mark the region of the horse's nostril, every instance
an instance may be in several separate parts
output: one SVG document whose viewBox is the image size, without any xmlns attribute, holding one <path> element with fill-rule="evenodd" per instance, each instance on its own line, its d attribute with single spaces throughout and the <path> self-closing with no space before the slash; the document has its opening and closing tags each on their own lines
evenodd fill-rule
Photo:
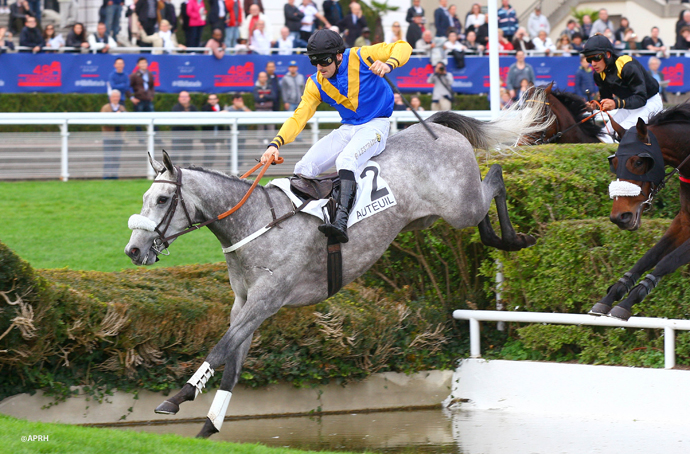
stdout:
<svg viewBox="0 0 690 454">
<path fill-rule="evenodd" d="M 631 221 L 633 216 L 634 215 L 630 212 L 623 212 L 619 217 L 621 223 L 627 223 Z"/>
<path fill-rule="evenodd" d="M 137 248 L 133 248 L 129 251 L 128 255 L 132 258 L 137 258 L 139 254 L 139 249 Z"/>
</svg>

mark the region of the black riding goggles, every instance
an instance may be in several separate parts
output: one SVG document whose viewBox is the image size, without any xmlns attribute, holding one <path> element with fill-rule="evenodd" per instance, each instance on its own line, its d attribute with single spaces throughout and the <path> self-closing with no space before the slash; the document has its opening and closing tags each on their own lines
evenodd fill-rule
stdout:
<svg viewBox="0 0 690 454">
<path fill-rule="evenodd" d="M 315 66 L 320 65 L 324 67 L 328 66 L 334 62 L 336 58 L 336 54 L 317 54 L 315 55 L 311 55 L 309 56 L 311 64 Z"/>
<path fill-rule="evenodd" d="M 588 63 L 597 62 L 601 61 L 606 56 L 603 54 L 599 54 L 597 55 L 588 56 L 587 55 L 586 60 Z"/>
</svg>

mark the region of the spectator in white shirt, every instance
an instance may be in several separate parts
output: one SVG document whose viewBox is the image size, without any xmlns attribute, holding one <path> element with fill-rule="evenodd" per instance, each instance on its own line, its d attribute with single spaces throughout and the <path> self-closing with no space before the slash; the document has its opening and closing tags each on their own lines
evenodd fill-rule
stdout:
<svg viewBox="0 0 690 454">
<path fill-rule="evenodd" d="M 534 11 L 530 16 L 528 22 L 528 30 L 532 39 L 538 36 L 540 31 L 544 30 L 548 36 L 550 32 L 550 25 L 548 19 L 541 12 L 541 7 L 537 6 Z"/>
<path fill-rule="evenodd" d="M 97 32 L 89 35 L 88 40 L 89 48 L 96 51 L 100 53 L 107 53 L 110 49 L 117 48 L 117 44 L 111 36 L 106 34 L 106 25 L 100 21 L 97 26 Z"/>
<path fill-rule="evenodd" d="M 298 8 L 304 15 L 301 21 L 302 26 L 300 29 L 300 38 L 306 42 L 315 30 L 315 18 L 317 18 L 324 23 L 326 28 L 329 28 L 331 25 L 323 15 L 319 13 L 317 8 L 311 0 L 303 0 L 303 3 Z"/>
<path fill-rule="evenodd" d="M 65 41 L 62 34 L 55 32 L 54 25 L 47 25 L 44 30 L 44 38 L 46 47 L 53 49 L 58 49 L 65 46 Z M 0 44 L 1 46 L 5 37 L 0 35 Z"/>
<path fill-rule="evenodd" d="M 385 41 L 387 43 L 394 43 L 397 41 L 404 41 L 405 39 L 402 33 L 400 23 L 396 21 L 392 25 L 390 30 L 386 32 L 386 36 Z"/>
<path fill-rule="evenodd" d="M 450 29 L 448 35 L 448 40 L 443 44 L 443 48 L 445 52 L 445 56 L 454 58 L 456 64 L 456 68 L 461 69 L 464 67 L 464 53 L 467 49 L 458 39 L 457 33 L 454 29 Z"/>
<path fill-rule="evenodd" d="M 288 27 L 282 27 L 281 30 L 281 37 L 277 40 L 278 54 L 281 55 L 290 55 L 293 53 L 294 41 L 293 35 L 291 35 Z"/>
<path fill-rule="evenodd" d="M 543 30 L 539 32 L 537 37 L 532 40 L 532 42 L 534 45 L 534 50 L 539 54 L 548 56 L 553 55 L 556 50 L 555 46 L 549 37 L 547 36 L 546 31 Z"/>
<path fill-rule="evenodd" d="M 480 27 L 485 24 L 486 16 L 481 11 L 481 7 L 478 3 L 474 3 L 472 7 L 470 14 L 467 15 L 465 23 L 465 33 L 468 33 L 470 31 L 474 31 L 475 35 Z"/>
<path fill-rule="evenodd" d="M 250 49 L 254 52 L 261 55 L 270 55 L 272 43 L 265 31 L 265 24 L 263 20 L 258 20 L 256 24 L 252 37 L 250 45 Z"/>
</svg>

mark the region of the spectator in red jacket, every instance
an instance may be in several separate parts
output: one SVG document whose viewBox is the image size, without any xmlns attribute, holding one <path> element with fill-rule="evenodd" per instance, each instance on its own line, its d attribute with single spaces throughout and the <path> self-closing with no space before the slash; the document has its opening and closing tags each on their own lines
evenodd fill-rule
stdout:
<svg viewBox="0 0 690 454">
<path fill-rule="evenodd" d="M 225 0 L 225 3 L 228 14 L 228 18 L 225 27 L 225 44 L 226 48 L 231 48 L 235 47 L 237 40 L 240 36 L 239 32 L 243 17 L 243 10 L 239 0 Z"/>
</svg>

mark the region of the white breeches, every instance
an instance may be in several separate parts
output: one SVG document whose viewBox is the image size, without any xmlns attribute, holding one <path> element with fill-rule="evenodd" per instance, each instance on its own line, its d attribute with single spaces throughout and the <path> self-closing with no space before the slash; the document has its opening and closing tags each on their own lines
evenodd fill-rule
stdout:
<svg viewBox="0 0 690 454">
<path fill-rule="evenodd" d="M 656 95 L 648 99 L 646 105 L 637 109 L 630 110 L 628 109 L 619 109 L 611 111 L 612 118 L 625 129 L 627 130 L 633 127 L 637 124 L 638 118 L 642 118 L 646 122 L 648 122 L 650 116 L 662 110 L 663 110 L 662 98 L 661 98 L 660 94 L 656 94 Z"/>
<path fill-rule="evenodd" d="M 364 124 L 358 125 L 345 124 L 327 135 L 314 144 L 296 165 L 294 170 L 294 174 L 300 174 L 307 178 L 314 178 L 334 165 L 338 171 L 343 170 L 348 170 L 354 173 L 373 157 L 378 155 L 384 150 L 390 128 L 390 120 L 386 118 L 376 118 Z"/>
</svg>

